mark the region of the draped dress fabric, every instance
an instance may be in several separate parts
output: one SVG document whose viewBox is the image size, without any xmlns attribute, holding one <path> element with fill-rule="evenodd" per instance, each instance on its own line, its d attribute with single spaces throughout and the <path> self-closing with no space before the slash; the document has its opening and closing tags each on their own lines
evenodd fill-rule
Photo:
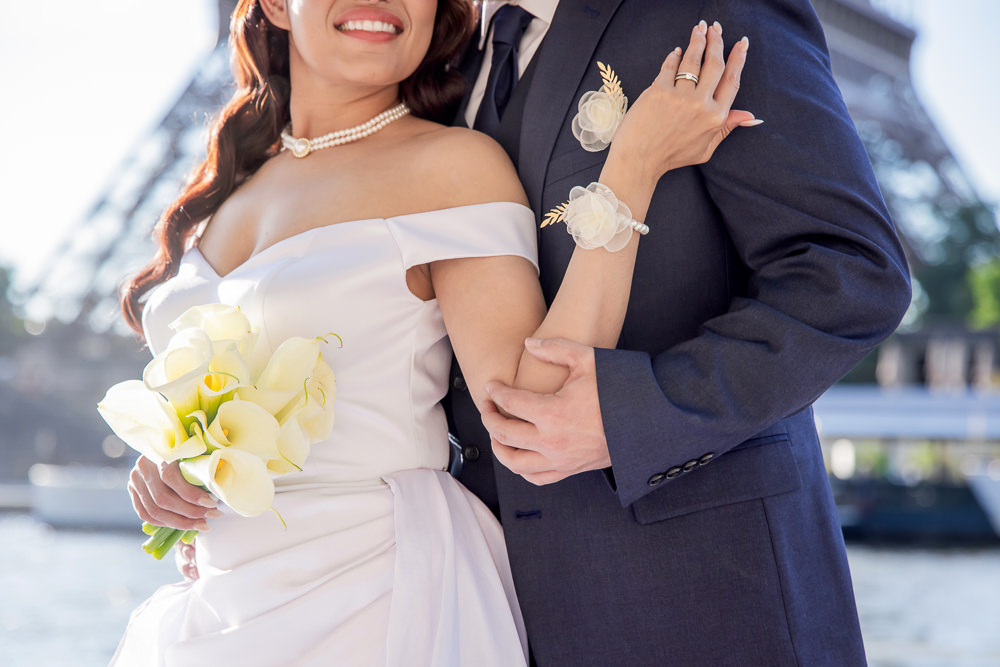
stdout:
<svg viewBox="0 0 1000 667">
<path fill-rule="evenodd" d="M 534 214 L 521 204 L 497 202 L 377 219 L 343 222 L 302 232 L 264 249 L 225 276 L 217 275 L 195 246 L 186 253 L 176 276 L 152 292 L 144 313 L 144 327 L 152 353 L 163 350 L 170 336 L 169 323 L 191 306 L 218 302 L 240 307 L 258 329 L 267 355 L 290 336 L 314 337 L 334 332 L 344 341 L 324 346 L 323 353 L 336 375 L 335 425 L 330 438 L 314 445 L 303 470 L 277 478 L 274 506 L 288 528 L 273 513 L 245 519 L 226 508 L 197 539 L 198 581 L 163 586 L 134 612 L 112 664 L 117 665 L 446 665 L 526 665 L 527 646 L 500 526 L 483 504 L 444 471 L 448 461 L 447 425 L 439 400 L 446 394 L 451 353 L 439 305 L 413 296 L 404 281 L 407 268 L 440 259 L 505 255 L 523 256 L 537 266 Z"/>
</svg>

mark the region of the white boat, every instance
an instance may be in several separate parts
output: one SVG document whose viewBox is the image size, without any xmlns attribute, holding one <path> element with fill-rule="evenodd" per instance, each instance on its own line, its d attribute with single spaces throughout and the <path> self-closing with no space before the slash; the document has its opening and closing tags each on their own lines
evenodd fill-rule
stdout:
<svg viewBox="0 0 1000 667">
<path fill-rule="evenodd" d="M 65 466 L 45 464 L 34 464 L 29 471 L 31 513 L 37 519 L 54 526 L 65 527 L 122 528 L 138 529 L 141 522 L 133 511 L 127 488 L 129 469 L 122 468 L 87 466 Z"/>
</svg>

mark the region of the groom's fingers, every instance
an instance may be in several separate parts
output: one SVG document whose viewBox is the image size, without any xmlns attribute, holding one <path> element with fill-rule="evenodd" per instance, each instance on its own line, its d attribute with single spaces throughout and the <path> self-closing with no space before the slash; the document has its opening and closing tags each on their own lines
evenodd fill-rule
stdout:
<svg viewBox="0 0 1000 667">
<path fill-rule="evenodd" d="M 513 388 L 498 381 L 488 382 L 485 388 L 491 400 L 501 409 L 508 414 L 532 423 L 537 423 L 536 416 L 542 411 L 551 397 L 546 394 L 540 394 L 526 390 Z"/>
<path fill-rule="evenodd" d="M 555 471 L 549 471 L 533 474 L 527 474 L 521 475 L 525 480 L 537 486 L 541 486 L 558 482 L 570 476 L 570 473 Z"/>
<path fill-rule="evenodd" d="M 543 339 L 534 337 L 525 339 L 525 347 L 528 352 L 537 358 L 548 363 L 568 367 L 571 372 L 585 360 L 587 354 L 593 352 L 591 347 L 570 340 L 559 338 Z"/>
<path fill-rule="evenodd" d="M 483 407 L 481 418 L 483 424 L 493 439 L 507 446 L 522 449 L 537 449 L 531 444 L 539 439 L 537 429 L 531 422 L 510 418 L 502 414 L 493 403 L 487 402 Z"/>
<path fill-rule="evenodd" d="M 539 452 L 507 446 L 493 439 L 492 447 L 495 458 L 503 465 L 516 474 L 524 476 L 555 472 L 551 461 Z"/>
</svg>

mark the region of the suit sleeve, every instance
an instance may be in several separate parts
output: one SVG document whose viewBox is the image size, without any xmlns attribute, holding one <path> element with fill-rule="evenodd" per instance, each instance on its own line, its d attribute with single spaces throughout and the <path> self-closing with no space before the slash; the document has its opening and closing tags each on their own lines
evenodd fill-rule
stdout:
<svg viewBox="0 0 1000 667">
<path fill-rule="evenodd" d="M 824 38 L 817 18 L 805 0 L 763 0 L 759 2 L 720 2 L 706 10 L 706 19 L 718 18 L 724 25 L 729 45 L 744 33 L 752 40 L 736 108 L 747 109 L 766 121 L 759 127 L 737 130 L 701 169 L 708 195 L 718 209 L 738 255 L 749 274 L 746 291 L 732 298 L 727 312 L 704 323 L 695 337 L 655 355 L 625 350 L 596 350 L 597 376 L 602 415 L 610 451 L 614 483 L 623 507 L 676 478 L 685 463 L 713 459 L 771 424 L 806 407 L 894 330 L 910 302 L 909 274 L 904 256 L 865 152 L 831 74 Z M 647 218 L 654 232 L 658 206 L 669 206 L 669 198 L 658 192 Z"/>
</svg>

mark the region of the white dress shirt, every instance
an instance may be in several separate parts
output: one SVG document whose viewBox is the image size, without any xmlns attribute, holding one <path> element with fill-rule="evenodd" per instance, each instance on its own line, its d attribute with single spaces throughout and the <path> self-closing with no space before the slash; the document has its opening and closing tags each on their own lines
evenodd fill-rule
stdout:
<svg viewBox="0 0 1000 667">
<path fill-rule="evenodd" d="M 559 0 L 518 0 L 509 3 L 485 1 L 482 10 L 487 21 L 502 4 L 513 4 L 521 7 L 536 17 L 530 22 L 523 35 L 519 46 L 518 59 L 518 78 L 524 73 L 542 41 L 552 21 Z M 479 49 L 485 49 L 482 66 L 471 92 L 465 115 L 465 119 L 469 127 L 473 125 L 484 94 L 492 59 L 492 25 L 489 33 L 480 37 Z"/>
</svg>

